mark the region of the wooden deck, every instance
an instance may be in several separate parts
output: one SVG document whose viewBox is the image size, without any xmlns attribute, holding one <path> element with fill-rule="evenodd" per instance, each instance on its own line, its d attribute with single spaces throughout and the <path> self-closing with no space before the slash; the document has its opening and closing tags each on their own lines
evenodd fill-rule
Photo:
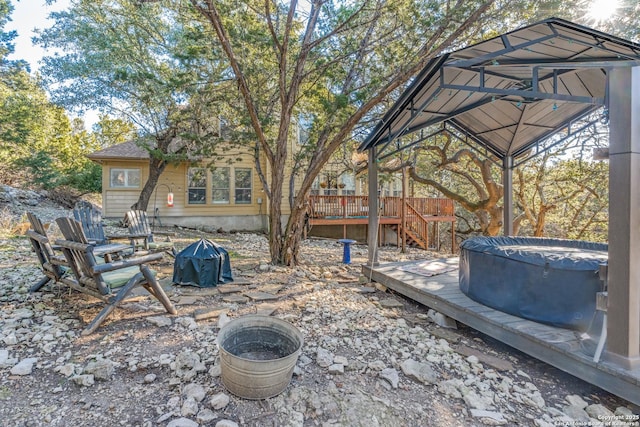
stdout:
<svg viewBox="0 0 640 427">
<path fill-rule="evenodd" d="M 372 268 L 363 265 L 363 274 L 397 292 L 475 329 L 525 353 L 640 406 L 640 369 L 629 371 L 608 363 L 602 358 L 598 364 L 593 362 L 593 355 L 588 355 L 582 350 L 577 332 L 550 326 L 527 320 L 498 311 L 476 302 L 465 295 L 459 290 L 458 279 L 457 258 L 437 260 L 456 266 L 455 270 L 430 277 L 402 270 L 414 262 L 394 263 L 382 265 Z"/>
<path fill-rule="evenodd" d="M 377 203 L 378 208 L 379 244 L 384 245 L 385 229 L 392 229 L 397 235 L 396 243 L 399 247 L 402 237 L 407 244 L 414 245 L 429 250 L 438 250 L 440 246 L 440 224 L 444 222 L 451 224 L 451 242 L 452 254 L 455 250 L 455 224 L 454 205 L 453 200 L 444 198 L 424 198 L 387 196 L 378 198 Z M 369 224 L 369 200 L 367 196 L 343 195 L 310 195 L 307 200 L 308 206 L 307 210 L 309 226 L 343 226 L 343 238 L 347 238 L 347 226 Z"/>
</svg>

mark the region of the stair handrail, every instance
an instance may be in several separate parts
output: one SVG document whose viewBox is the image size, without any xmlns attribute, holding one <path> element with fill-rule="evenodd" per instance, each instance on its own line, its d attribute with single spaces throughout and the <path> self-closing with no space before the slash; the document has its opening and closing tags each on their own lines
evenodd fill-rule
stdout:
<svg viewBox="0 0 640 427">
<path fill-rule="evenodd" d="M 406 227 L 410 230 L 417 234 L 419 238 L 423 240 L 423 242 L 419 242 L 424 249 L 428 249 L 428 221 L 426 221 L 421 213 L 412 205 L 407 201 L 405 201 L 405 206 L 407 210 L 405 218 Z M 411 222 L 408 218 L 412 218 Z"/>
</svg>

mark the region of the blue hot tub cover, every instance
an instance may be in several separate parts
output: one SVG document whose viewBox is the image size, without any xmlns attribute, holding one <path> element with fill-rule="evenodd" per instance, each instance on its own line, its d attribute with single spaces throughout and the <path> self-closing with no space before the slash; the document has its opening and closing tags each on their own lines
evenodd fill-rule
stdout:
<svg viewBox="0 0 640 427">
<path fill-rule="evenodd" d="M 471 298 L 485 305 L 516 316 L 556 326 L 584 331 L 588 328 L 595 314 L 596 293 L 603 290 L 603 284 L 599 277 L 599 266 L 608 262 L 608 245 L 599 243 L 559 239 L 515 237 L 477 237 L 464 241 L 461 245 L 459 285 L 462 292 Z"/>
<path fill-rule="evenodd" d="M 176 255 L 174 266 L 173 283 L 184 285 L 191 285 L 201 287 L 214 287 L 220 284 L 228 283 L 233 281 L 229 256 L 227 251 L 221 246 L 211 241 L 202 238 L 198 241 L 188 246 Z"/>
</svg>

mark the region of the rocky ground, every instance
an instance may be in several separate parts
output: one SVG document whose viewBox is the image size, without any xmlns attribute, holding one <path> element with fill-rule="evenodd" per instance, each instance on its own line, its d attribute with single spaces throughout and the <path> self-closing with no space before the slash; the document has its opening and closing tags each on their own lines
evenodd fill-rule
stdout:
<svg viewBox="0 0 640 427">
<path fill-rule="evenodd" d="M 25 237 L 0 238 L 0 426 L 463 426 L 504 425 L 512 426 L 607 425 L 603 420 L 628 421 L 640 412 L 633 405 L 512 349 L 459 323 L 456 330 L 435 324 L 436 312 L 379 287 L 361 276 L 359 265 L 366 260 L 366 247 L 354 246 L 351 265 L 341 264 L 341 246 L 334 241 L 315 239 L 305 241 L 302 250 L 304 263 L 294 269 L 269 265 L 266 236 L 243 233 L 205 233 L 192 230 L 177 230 L 176 245 L 179 249 L 204 236 L 230 251 L 235 283 L 209 288 L 171 286 L 173 260 L 169 257 L 154 267 L 178 309 L 178 316 L 167 316 L 160 304 L 141 293 L 127 301 L 91 336 L 81 336 L 82 328 L 102 309 L 98 301 L 60 286 L 48 286 L 41 292 L 30 294 L 27 289 L 42 276 Z M 215 339 L 221 325 L 231 319 L 254 313 L 270 314 L 294 324 L 304 335 L 304 345 L 289 387 L 277 397 L 257 401 L 240 398 L 228 392 L 221 382 L 219 352 Z M 39 200 L 36 194 L 33 199 L 0 200 L 0 208 L 17 219 L 25 209 L 35 210 L 46 222 L 69 212 L 41 200 L 30 205 L 23 200 Z M 381 248 L 381 262 L 437 256 L 416 250 L 401 255 L 396 248 Z M 631 422 L 613 425 L 639 425 Z"/>
</svg>

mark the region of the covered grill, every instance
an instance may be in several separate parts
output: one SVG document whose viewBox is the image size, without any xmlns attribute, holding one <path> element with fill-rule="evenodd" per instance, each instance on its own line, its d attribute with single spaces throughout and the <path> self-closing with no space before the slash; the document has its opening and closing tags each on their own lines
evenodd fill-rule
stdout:
<svg viewBox="0 0 640 427">
<path fill-rule="evenodd" d="M 176 255 L 174 266 L 173 283 L 183 285 L 189 285 L 201 287 L 214 287 L 219 284 L 229 283 L 233 281 L 229 256 L 227 251 L 221 246 L 211 241 L 202 238 L 198 241 L 190 245 Z"/>
</svg>

